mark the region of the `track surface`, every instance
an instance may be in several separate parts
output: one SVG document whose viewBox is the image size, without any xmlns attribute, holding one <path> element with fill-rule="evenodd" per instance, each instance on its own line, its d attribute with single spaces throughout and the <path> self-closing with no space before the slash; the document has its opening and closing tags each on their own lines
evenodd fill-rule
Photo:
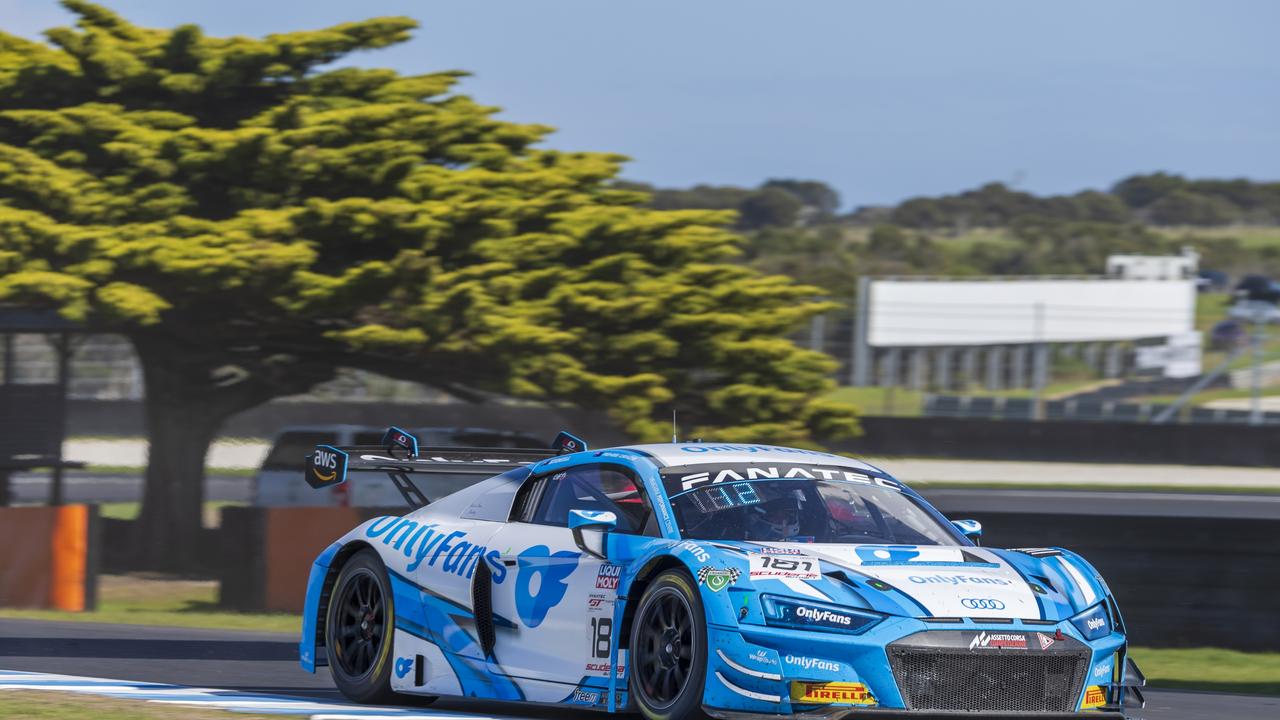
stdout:
<svg viewBox="0 0 1280 720">
<path fill-rule="evenodd" d="M 311 676 L 297 666 L 297 638 L 288 634 L 0 619 L 0 668 L 220 688 L 333 700 L 340 699 L 325 670 Z M 1146 720 L 1256 720 L 1280 717 L 1280 698 L 1152 690 L 1148 695 L 1148 707 L 1133 716 Z M 600 713 L 462 700 L 441 701 L 430 708 L 572 720 L 600 720 Z"/>
</svg>

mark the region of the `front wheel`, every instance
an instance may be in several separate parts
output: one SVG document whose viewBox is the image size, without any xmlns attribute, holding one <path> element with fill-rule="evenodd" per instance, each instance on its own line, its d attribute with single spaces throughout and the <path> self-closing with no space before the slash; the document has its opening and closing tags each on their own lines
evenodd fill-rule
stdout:
<svg viewBox="0 0 1280 720">
<path fill-rule="evenodd" d="M 393 598 L 383 563 L 373 550 L 365 549 L 354 554 L 340 571 L 331 594 L 327 613 L 325 639 L 331 674 L 337 687 L 344 696 L 357 703 L 388 703 L 396 697 L 390 686 L 392 636 L 395 620 Z"/>
<path fill-rule="evenodd" d="M 630 641 L 630 691 L 642 713 L 648 720 L 686 720 L 705 717 L 701 709 L 707 661 L 707 641 L 704 612 L 698 591 L 688 573 L 681 570 L 670 570 L 662 573 L 649 585 L 642 597 L 635 616 Z"/>
</svg>

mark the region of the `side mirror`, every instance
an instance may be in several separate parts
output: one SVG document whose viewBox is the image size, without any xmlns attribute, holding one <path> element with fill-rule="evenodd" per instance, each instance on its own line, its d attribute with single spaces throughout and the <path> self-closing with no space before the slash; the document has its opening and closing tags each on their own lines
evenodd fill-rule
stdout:
<svg viewBox="0 0 1280 720">
<path fill-rule="evenodd" d="M 977 544 L 980 544 L 980 539 L 983 533 L 983 529 L 982 525 L 978 520 L 966 519 L 964 520 L 957 520 L 952 523 L 963 535 L 972 540 Z"/>
<path fill-rule="evenodd" d="M 583 529 L 594 529 L 608 532 L 617 526 L 617 515 L 610 511 L 599 511 L 575 509 L 569 511 L 568 520 L 568 527 L 572 532 L 576 545 L 586 554 L 603 560 L 608 558 L 602 551 L 606 549 L 604 539 L 601 543 L 601 551 L 596 551 L 587 547 L 583 534 Z"/>
</svg>

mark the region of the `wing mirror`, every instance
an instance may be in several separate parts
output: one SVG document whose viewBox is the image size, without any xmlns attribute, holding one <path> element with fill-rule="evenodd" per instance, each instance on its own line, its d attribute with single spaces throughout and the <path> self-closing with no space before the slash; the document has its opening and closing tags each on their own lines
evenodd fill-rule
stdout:
<svg viewBox="0 0 1280 720">
<path fill-rule="evenodd" d="M 963 535 L 971 540 L 976 544 L 981 544 L 980 539 L 983 533 L 983 529 L 982 525 L 979 521 L 970 519 L 956 520 L 952 523 Z"/>
<path fill-rule="evenodd" d="M 608 558 L 605 553 L 607 548 L 605 538 L 601 537 L 600 552 L 587 547 L 583 533 L 583 529 L 592 529 L 607 532 L 615 528 L 618 522 L 616 514 L 610 511 L 599 511 L 575 509 L 569 511 L 568 526 L 572 532 L 576 545 L 586 554 L 603 560 Z"/>
</svg>

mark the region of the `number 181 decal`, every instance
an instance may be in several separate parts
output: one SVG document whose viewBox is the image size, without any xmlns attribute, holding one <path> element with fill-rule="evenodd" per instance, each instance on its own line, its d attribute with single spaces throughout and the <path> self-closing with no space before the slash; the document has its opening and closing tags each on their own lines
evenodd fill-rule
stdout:
<svg viewBox="0 0 1280 720">
<path fill-rule="evenodd" d="M 749 554 L 750 578 L 807 579 L 811 580 L 820 578 L 820 565 L 818 559 L 800 555 Z"/>
</svg>

